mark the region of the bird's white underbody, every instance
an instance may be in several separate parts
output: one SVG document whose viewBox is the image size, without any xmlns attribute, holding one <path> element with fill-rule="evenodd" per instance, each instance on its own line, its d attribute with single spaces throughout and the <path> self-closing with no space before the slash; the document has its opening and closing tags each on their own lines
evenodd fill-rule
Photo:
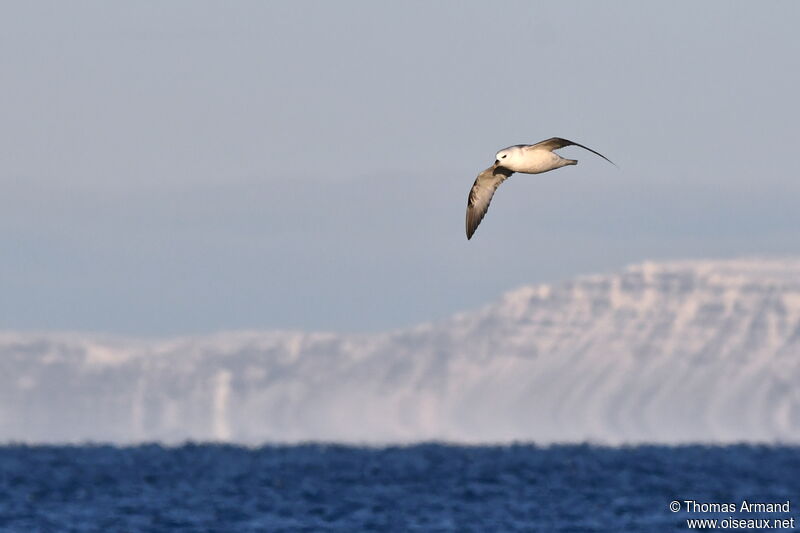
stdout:
<svg viewBox="0 0 800 533">
<path fill-rule="evenodd" d="M 576 164 L 578 161 L 563 158 L 558 154 L 550 150 L 539 148 L 535 145 L 526 146 L 524 145 L 516 145 L 504 149 L 497 153 L 495 163 L 514 172 L 521 173 L 536 174 L 541 173 L 572 164 Z"/>
</svg>

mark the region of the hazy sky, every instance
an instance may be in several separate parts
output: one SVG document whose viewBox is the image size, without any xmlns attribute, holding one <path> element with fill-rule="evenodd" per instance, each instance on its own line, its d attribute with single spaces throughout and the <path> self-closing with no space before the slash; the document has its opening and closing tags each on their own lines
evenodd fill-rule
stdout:
<svg viewBox="0 0 800 533">
<path fill-rule="evenodd" d="M 438 318 L 482 304 L 521 284 L 556 281 L 582 273 L 609 271 L 646 259 L 800 254 L 800 103 L 800 2 L 284 2 L 151 2 L 4 2 L 0 8 L 0 329 L 86 330 L 149 335 L 182 334 L 239 328 L 291 328 L 360 331 L 399 327 Z M 490 164 L 497 149 L 556 135 L 588 145 L 618 163 L 619 169 L 576 147 L 561 151 L 581 164 L 539 176 L 515 175 L 500 189 L 472 242 L 464 237 L 466 195 L 477 173 Z"/>
</svg>

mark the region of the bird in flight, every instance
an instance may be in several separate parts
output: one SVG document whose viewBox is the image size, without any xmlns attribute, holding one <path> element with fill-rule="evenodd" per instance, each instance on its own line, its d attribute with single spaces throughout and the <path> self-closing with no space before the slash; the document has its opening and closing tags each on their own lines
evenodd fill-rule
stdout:
<svg viewBox="0 0 800 533">
<path fill-rule="evenodd" d="M 497 151 L 495 163 L 478 175 L 469 193 L 466 215 L 466 236 L 470 240 L 487 211 L 491 200 L 497 188 L 509 177 L 516 172 L 531 174 L 536 174 L 545 172 L 569 165 L 576 165 L 579 161 L 563 158 L 553 151 L 568 146 L 577 146 L 587 150 L 601 157 L 610 163 L 615 164 L 600 153 L 578 143 L 562 138 L 555 137 L 530 145 L 516 145 Z"/>
</svg>

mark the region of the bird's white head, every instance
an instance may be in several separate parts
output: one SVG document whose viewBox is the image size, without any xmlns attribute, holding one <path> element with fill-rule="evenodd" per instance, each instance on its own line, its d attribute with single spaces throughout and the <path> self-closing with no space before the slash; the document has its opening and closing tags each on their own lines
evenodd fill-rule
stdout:
<svg viewBox="0 0 800 533">
<path fill-rule="evenodd" d="M 519 148 L 515 146 L 513 147 L 506 148 L 496 153 L 496 159 L 495 163 L 502 166 L 506 166 L 506 164 L 511 163 L 515 158 L 519 149 Z"/>
</svg>

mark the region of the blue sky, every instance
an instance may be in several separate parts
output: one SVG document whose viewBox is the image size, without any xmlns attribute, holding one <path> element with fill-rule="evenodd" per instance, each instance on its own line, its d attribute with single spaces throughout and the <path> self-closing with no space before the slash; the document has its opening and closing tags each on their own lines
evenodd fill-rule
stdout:
<svg viewBox="0 0 800 533">
<path fill-rule="evenodd" d="M 434 319 L 493 300 L 502 292 L 523 284 L 556 281 L 582 273 L 608 271 L 646 259 L 800 254 L 800 163 L 797 158 L 800 41 L 796 29 L 800 6 L 795 2 L 532 3 L 186 2 L 16 2 L 0 8 L 0 188 L 0 292 L 0 329 L 83 330 L 139 335 L 172 335 L 245 328 L 285 328 L 365 331 L 392 328 Z M 490 164 L 497 149 L 559 135 L 587 145 L 619 163 L 619 169 L 576 147 L 561 151 L 581 164 L 539 176 L 514 175 L 499 191 L 474 239 L 468 242 L 463 230 L 466 195 L 477 173 Z"/>
</svg>

